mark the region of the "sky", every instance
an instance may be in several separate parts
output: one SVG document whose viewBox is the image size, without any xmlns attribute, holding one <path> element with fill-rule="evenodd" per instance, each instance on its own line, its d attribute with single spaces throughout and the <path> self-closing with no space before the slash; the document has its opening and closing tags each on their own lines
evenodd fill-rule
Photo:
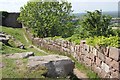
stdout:
<svg viewBox="0 0 120 80">
<path fill-rule="evenodd" d="M 102 9 L 102 11 L 118 11 L 118 4 L 119 0 L 99 0 L 101 1 L 95 0 L 68 0 L 66 1 L 71 2 L 72 6 L 72 10 L 74 10 L 74 13 L 82 13 L 86 11 L 86 10 L 89 11 L 93 11 L 97 9 L 98 10 Z M 28 1 L 30 0 L 9 0 L 11 1 L 5 0 L 0 0 L 0 11 L 16 12 L 20 12 L 20 7 L 24 6 L 27 2 Z M 120 5 L 119 6 L 120 8 Z"/>
</svg>

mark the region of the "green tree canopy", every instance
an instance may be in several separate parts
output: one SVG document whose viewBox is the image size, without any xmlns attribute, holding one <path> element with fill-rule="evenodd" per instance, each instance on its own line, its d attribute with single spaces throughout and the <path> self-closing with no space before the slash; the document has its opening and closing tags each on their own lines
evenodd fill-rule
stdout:
<svg viewBox="0 0 120 80">
<path fill-rule="evenodd" d="M 60 1 L 62 2 L 60 2 L 56 0 L 54 0 L 52 3 L 52 0 L 49 2 L 45 0 L 38 0 L 35 2 L 29 2 L 23 7 L 21 7 L 20 17 L 18 18 L 18 22 L 19 21 L 30 28 L 32 28 L 37 35 L 37 36 L 42 37 L 54 36 L 58 36 L 67 37 L 72 35 L 74 31 L 74 22 L 72 22 L 72 20 L 74 16 L 70 15 L 68 15 L 72 12 L 71 7 L 72 9 L 71 3 Z"/>
<path fill-rule="evenodd" d="M 110 22 L 112 17 L 108 15 L 104 15 L 103 16 L 102 11 L 94 10 L 96 11 L 92 12 L 87 11 L 87 14 L 83 16 L 82 20 L 81 21 L 81 25 L 82 29 L 85 29 L 82 31 L 85 31 L 85 34 L 87 30 L 87 35 L 92 36 L 109 36 L 107 35 L 111 34 L 111 28 L 109 28 Z"/>
</svg>

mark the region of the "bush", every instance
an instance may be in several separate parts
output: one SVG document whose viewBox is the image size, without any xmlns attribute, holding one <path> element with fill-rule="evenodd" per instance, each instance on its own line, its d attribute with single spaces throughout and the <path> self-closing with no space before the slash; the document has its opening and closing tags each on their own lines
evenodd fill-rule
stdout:
<svg viewBox="0 0 120 80">
<path fill-rule="evenodd" d="M 75 34 L 70 37 L 69 37 L 65 39 L 76 44 L 80 44 L 81 36 L 80 38 L 79 34 Z"/>
<path fill-rule="evenodd" d="M 94 46 L 104 46 L 105 47 L 110 46 L 118 48 L 120 47 L 119 43 L 120 39 L 118 36 L 112 36 L 108 37 L 100 36 L 98 37 L 94 36 L 96 37 L 91 37 L 86 39 L 87 44 Z"/>
</svg>

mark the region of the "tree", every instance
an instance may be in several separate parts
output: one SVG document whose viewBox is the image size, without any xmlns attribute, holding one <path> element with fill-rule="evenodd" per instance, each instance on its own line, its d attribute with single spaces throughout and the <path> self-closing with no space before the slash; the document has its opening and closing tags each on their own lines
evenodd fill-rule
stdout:
<svg viewBox="0 0 120 80">
<path fill-rule="evenodd" d="M 19 21 L 30 28 L 32 28 L 37 35 L 37 36 L 42 37 L 54 36 L 58 36 L 67 37 L 72 35 L 74 31 L 73 32 L 74 27 L 75 27 L 73 22 L 72 21 L 72 20 L 74 16 L 68 15 L 72 12 L 71 8 L 71 6 L 72 8 L 71 3 L 60 1 L 62 2 L 60 2 L 56 0 L 53 1 L 55 2 L 46 2 L 46 0 L 38 0 L 35 2 L 29 2 L 23 7 L 21 7 L 20 17 L 18 18 L 18 22 Z"/>
<path fill-rule="evenodd" d="M 112 17 L 108 15 L 102 15 L 102 11 L 95 10 L 94 12 L 89 12 L 88 10 L 86 16 L 85 14 L 82 20 L 81 21 L 81 27 L 86 31 L 88 31 L 86 32 L 90 35 L 88 36 L 109 36 L 107 35 L 111 34 L 111 28 L 109 28 L 110 22 Z"/>
</svg>

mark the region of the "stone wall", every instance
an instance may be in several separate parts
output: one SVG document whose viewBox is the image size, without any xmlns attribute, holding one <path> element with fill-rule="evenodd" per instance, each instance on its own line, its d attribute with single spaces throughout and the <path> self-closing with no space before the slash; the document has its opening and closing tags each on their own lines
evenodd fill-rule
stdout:
<svg viewBox="0 0 120 80">
<path fill-rule="evenodd" d="M 0 24 L 0 25 L 8 27 L 18 28 L 22 28 L 22 24 L 17 21 L 18 16 L 19 18 L 20 13 L 8 13 L 6 17 L 7 18 L 2 19 L 2 24 Z"/>
<path fill-rule="evenodd" d="M 84 40 L 82 41 L 81 41 L 80 45 L 76 45 L 68 41 L 62 40 L 54 40 L 39 38 L 32 38 L 33 43 L 37 45 L 45 48 L 49 50 L 56 50 L 61 52 L 65 52 L 72 55 L 75 58 L 81 63 L 82 63 L 89 67 L 93 70 L 102 78 L 115 78 L 120 79 L 120 49 L 119 49 L 112 47 L 106 47 L 108 48 L 100 47 L 102 48 L 98 47 L 95 47 L 87 45 Z M 30 37 L 31 36 L 33 36 L 29 34 L 29 39 Z"/>
</svg>

